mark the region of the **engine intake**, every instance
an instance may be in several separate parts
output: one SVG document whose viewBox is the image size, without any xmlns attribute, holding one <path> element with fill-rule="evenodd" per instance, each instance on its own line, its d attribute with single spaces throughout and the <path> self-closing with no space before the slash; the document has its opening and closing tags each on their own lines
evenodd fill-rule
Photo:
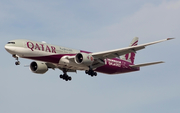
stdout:
<svg viewBox="0 0 180 113">
<path fill-rule="evenodd" d="M 78 53 L 75 57 L 75 62 L 78 64 L 82 64 L 88 66 L 90 66 L 94 61 L 94 59 L 92 55 L 90 54 L 82 53 Z"/>
<path fill-rule="evenodd" d="M 30 68 L 32 72 L 39 74 L 43 74 L 47 72 L 48 71 L 48 67 L 47 66 L 44 62 L 34 61 L 30 64 Z"/>
</svg>

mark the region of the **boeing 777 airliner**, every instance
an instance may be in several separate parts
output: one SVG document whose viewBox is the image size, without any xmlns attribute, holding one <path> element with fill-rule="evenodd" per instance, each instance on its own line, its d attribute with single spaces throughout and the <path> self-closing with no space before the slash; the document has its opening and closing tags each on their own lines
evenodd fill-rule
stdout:
<svg viewBox="0 0 180 113">
<path fill-rule="evenodd" d="M 48 71 L 49 68 L 53 69 L 57 68 L 63 71 L 63 74 L 59 77 L 67 81 L 72 79 L 71 77 L 67 75 L 67 72 L 75 72 L 78 70 L 84 70 L 86 74 L 93 76 L 97 76 L 97 72 L 108 74 L 117 74 L 131 72 L 140 70 L 140 67 L 145 66 L 156 64 L 163 63 L 162 61 L 158 62 L 155 62 L 140 64 L 135 65 L 134 63 L 135 55 L 136 51 L 143 49 L 147 46 L 155 44 L 161 42 L 173 39 L 174 38 L 169 38 L 149 43 L 138 45 L 138 37 L 135 37 L 130 44 L 130 46 L 128 47 L 108 51 L 98 52 L 92 53 L 94 52 L 89 52 L 81 50 L 77 50 L 64 47 L 60 46 L 51 45 L 44 42 L 37 42 L 29 40 L 21 39 L 9 41 L 5 46 L 5 49 L 17 60 L 15 64 L 20 66 L 19 57 L 29 59 L 35 60 L 30 64 L 30 68 L 32 72 L 39 74 L 43 74 Z"/>
</svg>

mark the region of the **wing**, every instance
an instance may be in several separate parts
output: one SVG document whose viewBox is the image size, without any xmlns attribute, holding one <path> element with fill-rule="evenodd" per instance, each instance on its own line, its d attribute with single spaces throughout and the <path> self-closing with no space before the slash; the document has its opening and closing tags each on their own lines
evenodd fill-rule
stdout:
<svg viewBox="0 0 180 113">
<path fill-rule="evenodd" d="M 135 52 L 139 50 L 143 49 L 147 46 L 151 45 L 165 41 L 170 40 L 175 38 L 168 38 L 166 39 L 165 39 L 153 42 L 143 44 L 134 46 L 127 47 L 119 49 L 112 50 L 108 51 L 100 52 L 90 53 L 94 58 L 94 62 L 92 64 L 92 68 L 94 69 L 101 66 L 105 65 L 104 59 L 109 58 L 109 59 L 118 57 L 122 55 L 124 55 L 128 53 Z M 76 57 L 74 56 L 66 56 L 65 58 L 70 61 L 75 63 L 74 58 Z M 84 68 L 80 69 L 82 68 L 77 68 L 76 66 L 76 69 L 74 68 L 67 67 L 70 69 L 75 71 L 76 70 L 84 70 Z M 145 64 L 141 65 L 137 65 L 138 66 L 142 66 L 149 65 L 151 64 Z M 131 67 L 135 67 L 135 65 L 133 66 Z M 61 69 L 60 67 L 57 68 Z"/>
<path fill-rule="evenodd" d="M 92 53 L 92 56 L 96 59 L 100 59 L 113 58 L 118 57 L 125 54 L 138 51 L 139 50 L 143 49 L 147 46 L 151 45 L 165 41 L 170 40 L 175 38 L 168 38 L 166 39 L 165 39 L 153 42 L 143 44 L 135 46 L 128 47 L 119 49 L 112 50 L 108 51 L 100 52 Z"/>
</svg>

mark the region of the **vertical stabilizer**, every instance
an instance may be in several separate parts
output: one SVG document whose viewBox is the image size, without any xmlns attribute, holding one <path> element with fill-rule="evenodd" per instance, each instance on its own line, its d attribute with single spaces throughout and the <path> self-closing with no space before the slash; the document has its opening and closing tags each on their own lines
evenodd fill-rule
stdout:
<svg viewBox="0 0 180 113">
<path fill-rule="evenodd" d="M 129 62 L 133 64 L 134 64 L 135 56 L 135 51 L 130 53 L 129 53 L 122 56 L 122 60 L 128 61 Z M 136 37 L 132 40 L 132 41 L 129 46 L 131 47 L 132 46 L 137 46 L 138 44 L 138 39 L 140 38 Z"/>
</svg>

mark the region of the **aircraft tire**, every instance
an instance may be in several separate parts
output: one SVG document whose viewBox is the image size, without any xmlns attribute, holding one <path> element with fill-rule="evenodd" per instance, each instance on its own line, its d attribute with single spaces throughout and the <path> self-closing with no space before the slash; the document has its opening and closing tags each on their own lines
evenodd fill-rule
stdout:
<svg viewBox="0 0 180 113">
<path fill-rule="evenodd" d="M 86 70 L 85 73 L 88 74 L 88 70 Z"/>
<path fill-rule="evenodd" d="M 63 78 L 63 75 L 58 76 L 61 78 Z"/>
<path fill-rule="evenodd" d="M 16 64 L 14 65 L 20 65 L 20 62 L 18 61 L 14 63 Z"/>
<path fill-rule="evenodd" d="M 97 76 L 97 74 L 98 73 L 94 72 L 94 76 Z"/>
<path fill-rule="evenodd" d="M 68 77 L 68 80 L 71 81 L 73 79 L 70 77 Z"/>
<path fill-rule="evenodd" d="M 71 77 L 65 74 L 61 75 L 59 77 L 64 80 L 67 81 L 71 81 L 73 79 Z"/>
</svg>

